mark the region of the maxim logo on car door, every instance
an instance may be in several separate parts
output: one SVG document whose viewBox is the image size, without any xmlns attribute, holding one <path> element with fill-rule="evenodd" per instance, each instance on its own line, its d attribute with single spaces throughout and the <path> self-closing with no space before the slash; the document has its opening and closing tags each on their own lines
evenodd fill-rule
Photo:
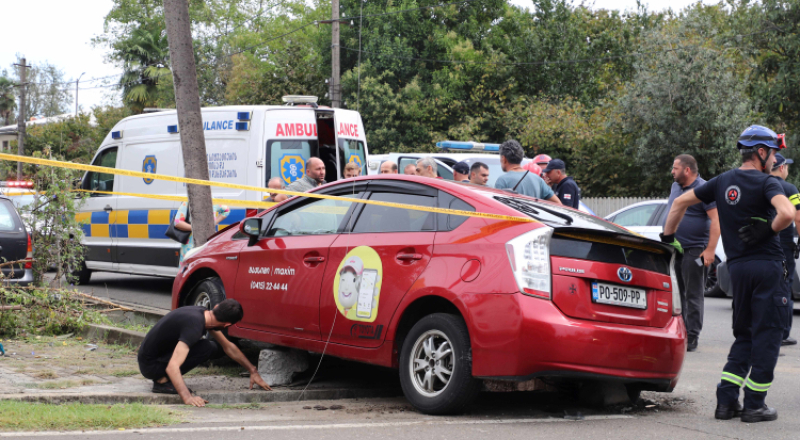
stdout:
<svg viewBox="0 0 800 440">
<path fill-rule="evenodd" d="M 382 263 L 380 257 L 375 250 L 367 246 L 360 246 L 351 250 L 342 261 L 337 270 L 337 276 L 334 281 L 333 294 L 337 308 L 347 319 L 364 322 L 374 322 L 377 317 L 380 293 L 382 282 Z"/>
</svg>

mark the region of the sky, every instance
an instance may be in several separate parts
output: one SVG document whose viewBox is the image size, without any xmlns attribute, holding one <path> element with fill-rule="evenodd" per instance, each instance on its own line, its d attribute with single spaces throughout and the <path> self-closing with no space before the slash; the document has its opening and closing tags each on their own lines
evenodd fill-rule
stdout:
<svg viewBox="0 0 800 440">
<path fill-rule="evenodd" d="M 105 62 L 106 51 L 105 47 L 93 47 L 90 40 L 103 32 L 104 17 L 113 5 L 112 0 L 83 0 L 75 1 L 53 0 L 39 0 L 35 3 L 21 2 L 4 2 L 3 17 L 30 17 L 30 20 L 16 19 L 5 19 L 2 28 L 6 37 L 0 45 L 0 69 L 10 69 L 18 54 L 26 57 L 28 63 L 49 62 L 64 70 L 66 81 L 74 81 L 85 71 L 80 83 L 79 104 L 82 110 L 86 111 L 97 105 L 113 104 L 118 97 L 109 97 L 110 88 L 90 88 L 103 84 L 88 80 L 121 73 L 119 69 Z M 644 0 L 649 10 L 658 11 L 671 7 L 678 10 L 699 0 Z M 636 7 L 636 0 L 594 0 L 595 8 L 631 10 Z M 511 0 L 512 4 L 532 8 L 532 0 Z M 713 0 L 701 0 L 705 3 L 717 3 Z M 33 3 L 36 7 L 35 11 L 30 8 Z M 587 0 L 587 4 L 591 4 L 592 0 Z"/>
</svg>

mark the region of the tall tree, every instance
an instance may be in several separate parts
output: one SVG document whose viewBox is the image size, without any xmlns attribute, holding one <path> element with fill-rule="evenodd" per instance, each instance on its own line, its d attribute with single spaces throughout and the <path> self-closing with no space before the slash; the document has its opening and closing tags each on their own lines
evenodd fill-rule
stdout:
<svg viewBox="0 0 800 440">
<path fill-rule="evenodd" d="M 168 66 L 169 60 L 169 51 L 166 32 L 163 22 L 150 22 L 143 24 L 132 31 L 127 39 L 117 41 L 113 47 L 114 51 L 112 58 L 120 64 L 123 69 L 123 73 L 119 81 L 122 92 L 123 102 L 136 113 L 140 112 L 146 107 L 174 107 L 174 94 L 170 70 Z"/>
<path fill-rule="evenodd" d="M 16 109 L 14 82 L 12 79 L 5 76 L 0 76 L 0 117 L 2 117 L 4 121 L 4 125 L 10 125 L 11 123 L 15 107 Z"/>
<path fill-rule="evenodd" d="M 72 87 L 75 83 L 67 80 L 62 69 L 44 60 L 44 62 L 30 63 L 31 67 L 27 72 L 27 87 L 26 110 L 25 114 L 29 117 L 50 117 L 70 112 L 73 100 Z M 15 84 L 20 84 L 19 69 L 12 66 L 14 73 L 12 77 Z"/>
</svg>

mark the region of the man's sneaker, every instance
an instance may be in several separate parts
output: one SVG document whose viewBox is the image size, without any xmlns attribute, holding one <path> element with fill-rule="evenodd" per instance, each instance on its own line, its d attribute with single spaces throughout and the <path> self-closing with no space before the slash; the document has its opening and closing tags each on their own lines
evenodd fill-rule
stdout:
<svg viewBox="0 0 800 440">
<path fill-rule="evenodd" d="M 756 409 L 743 409 L 741 416 L 741 421 L 748 423 L 753 423 L 765 421 L 772 421 L 777 420 L 778 416 L 776 409 L 764 405 L 762 408 Z"/>
<path fill-rule="evenodd" d="M 782 346 L 795 345 L 798 343 L 797 340 L 791 337 L 787 337 L 787 338 L 782 340 L 781 344 Z"/>
<path fill-rule="evenodd" d="M 169 381 L 163 383 L 159 383 L 154 381 L 152 391 L 154 393 L 166 394 L 170 394 L 177 395 L 178 393 L 173 384 Z M 187 387 L 190 393 L 190 394 L 194 394 L 193 390 Z"/>
<path fill-rule="evenodd" d="M 176 395 L 178 394 L 172 383 L 168 381 L 164 383 L 159 383 L 154 381 L 152 391 L 153 393 L 168 394 L 172 394 Z"/>
<path fill-rule="evenodd" d="M 742 413 L 742 405 L 738 401 L 731 405 L 723 405 L 718 403 L 715 412 L 715 419 L 722 420 L 729 420 L 735 417 L 740 417 Z"/>
<path fill-rule="evenodd" d="M 698 346 L 698 337 L 692 337 L 691 335 L 688 339 L 687 350 L 689 352 L 695 352 Z"/>
</svg>

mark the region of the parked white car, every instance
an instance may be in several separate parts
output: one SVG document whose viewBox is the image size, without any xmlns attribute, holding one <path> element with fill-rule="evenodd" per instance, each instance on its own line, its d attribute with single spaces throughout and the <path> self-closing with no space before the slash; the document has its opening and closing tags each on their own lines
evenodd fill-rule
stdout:
<svg viewBox="0 0 800 440">
<path fill-rule="evenodd" d="M 668 213 L 667 206 L 667 199 L 657 199 L 633 204 L 607 215 L 605 219 L 651 239 L 660 240 L 659 234 L 663 231 L 663 227 Z M 716 297 L 728 296 L 732 297 L 730 286 L 730 279 L 726 263 L 726 258 L 721 238 L 716 248 L 716 260 L 710 267 L 706 283 L 705 296 Z M 793 286 L 793 296 L 794 300 L 800 300 L 800 281 L 796 270 Z M 797 262 L 800 268 L 800 258 Z"/>
</svg>

